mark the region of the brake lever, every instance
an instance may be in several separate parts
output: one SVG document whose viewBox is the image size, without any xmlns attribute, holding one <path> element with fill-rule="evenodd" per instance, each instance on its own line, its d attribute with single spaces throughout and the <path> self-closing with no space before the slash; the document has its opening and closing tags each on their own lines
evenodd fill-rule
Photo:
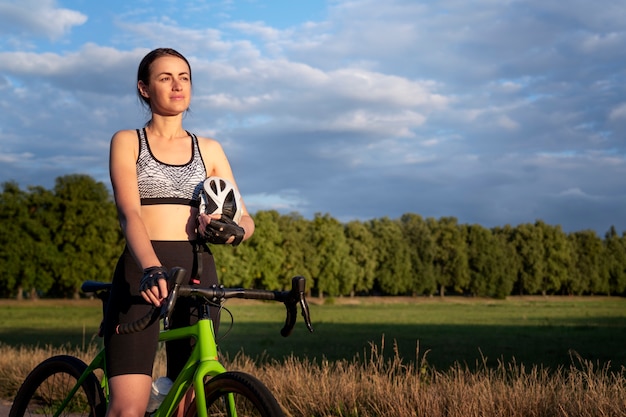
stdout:
<svg viewBox="0 0 626 417">
<path fill-rule="evenodd" d="M 312 333 L 313 329 L 311 321 L 309 308 L 308 304 L 306 300 L 305 293 L 306 279 L 303 277 L 298 277 L 298 283 L 297 281 L 298 291 L 298 296 L 299 300 L 298 301 L 301 307 L 301 314 L 304 319 L 306 326 L 310 333 Z"/>
<path fill-rule="evenodd" d="M 309 308 L 308 303 L 307 303 L 305 298 L 304 297 L 304 293 L 302 293 L 302 295 L 300 299 L 301 313 L 301 314 L 304 319 L 306 326 L 310 333 L 314 332 L 311 322 Z"/>
<path fill-rule="evenodd" d="M 169 330 L 171 323 L 171 316 L 175 306 L 178 296 L 178 292 L 181 285 L 184 279 L 186 274 L 186 270 L 180 267 L 174 267 L 170 272 L 170 293 L 167 298 L 167 302 L 161 307 L 161 316 L 163 319 L 164 330 Z"/>
<path fill-rule="evenodd" d="M 280 333 L 284 337 L 289 336 L 294 328 L 297 316 L 297 305 L 300 304 L 305 323 L 310 332 L 313 332 L 308 305 L 306 301 L 305 294 L 306 279 L 301 276 L 292 277 L 292 288 L 287 295 L 286 299 L 283 301 L 286 308 L 286 319 L 285 324 Z"/>
</svg>

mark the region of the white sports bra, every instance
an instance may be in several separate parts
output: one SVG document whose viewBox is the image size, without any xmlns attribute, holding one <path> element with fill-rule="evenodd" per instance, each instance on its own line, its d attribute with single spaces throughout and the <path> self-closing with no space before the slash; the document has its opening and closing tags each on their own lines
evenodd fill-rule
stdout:
<svg viewBox="0 0 626 417">
<path fill-rule="evenodd" d="M 187 132 L 192 139 L 192 152 L 190 160 L 182 165 L 173 165 L 164 163 L 156 159 L 152 153 L 147 138 L 145 128 L 137 130 L 139 142 L 139 152 L 136 164 L 137 176 L 141 205 L 166 204 L 179 204 L 195 206 L 199 205 L 199 197 L 206 175 L 206 168 L 201 156 L 196 135 Z"/>
</svg>

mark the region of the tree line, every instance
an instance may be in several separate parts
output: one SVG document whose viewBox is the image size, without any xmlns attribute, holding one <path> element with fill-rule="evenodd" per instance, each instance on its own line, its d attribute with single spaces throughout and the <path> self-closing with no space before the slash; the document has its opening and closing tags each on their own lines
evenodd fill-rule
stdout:
<svg viewBox="0 0 626 417">
<path fill-rule="evenodd" d="M 458 294 L 501 298 L 511 295 L 626 295 L 626 233 L 619 234 L 612 225 L 602 239 L 591 229 L 566 233 L 558 225 L 549 225 L 539 219 L 534 223 L 488 228 L 475 224 L 459 224 L 455 217 L 423 218 L 419 214 L 408 213 L 395 220 L 386 217 L 364 221 L 340 222 L 328 214 L 317 214 L 309 221 L 296 212 L 285 215 L 272 210 L 255 212 L 256 231 L 252 238 L 241 246 L 211 246 L 222 285 L 276 289 L 288 288 L 293 275 L 305 275 L 312 295 L 329 297 L 363 295 L 435 295 Z M 113 199 L 106 185 L 84 174 L 58 177 L 52 190 L 36 185 L 23 190 L 14 182 L 4 182 L 0 199 L 0 298 L 78 297 L 81 283 L 85 280 L 109 281 L 124 244 Z"/>
</svg>

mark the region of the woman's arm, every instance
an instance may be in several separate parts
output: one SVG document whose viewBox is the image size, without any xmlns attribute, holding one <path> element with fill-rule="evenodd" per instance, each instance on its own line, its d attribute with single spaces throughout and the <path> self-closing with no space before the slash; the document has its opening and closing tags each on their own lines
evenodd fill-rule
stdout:
<svg viewBox="0 0 626 417">
<path fill-rule="evenodd" d="M 143 269 L 162 265 L 153 249 L 148 232 L 141 217 L 141 208 L 136 171 L 136 162 L 138 155 L 138 141 L 135 131 L 126 130 L 115 133 L 111 141 L 109 167 L 114 196 L 119 218 L 120 224 L 130 250 L 139 266 Z M 152 291 L 141 292 L 145 300 L 159 306 L 161 299 L 167 297 L 167 283 L 163 280 L 159 280 L 159 289 L 153 286 Z"/>
<path fill-rule="evenodd" d="M 230 164 L 222 147 L 218 142 L 212 139 L 204 138 L 198 138 L 201 152 L 205 164 L 207 171 L 207 176 L 216 176 L 224 178 L 228 180 L 238 189 L 236 182 L 234 178 Z M 248 212 L 242 197 L 241 201 L 242 207 L 242 216 L 238 225 L 243 228 L 245 232 L 243 240 L 246 240 L 253 235 L 255 228 L 254 220 Z M 210 216 L 201 214 L 199 218 L 199 229 L 203 231 L 210 220 Z"/>
</svg>

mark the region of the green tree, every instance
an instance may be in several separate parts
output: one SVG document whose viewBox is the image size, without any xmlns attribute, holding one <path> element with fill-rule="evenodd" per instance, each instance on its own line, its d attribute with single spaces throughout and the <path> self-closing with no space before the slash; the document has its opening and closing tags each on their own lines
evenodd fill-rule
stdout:
<svg viewBox="0 0 626 417">
<path fill-rule="evenodd" d="M 219 282 L 226 287 L 241 287 L 259 285 L 255 281 L 255 277 L 252 271 L 252 263 L 255 256 L 253 251 L 249 246 L 247 241 L 236 247 L 228 245 L 209 245 L 209 249 L 213 255 Z"/>
<path fill-rule="evenodd" d="M 371 291 L 374 283 L 377 262 L 375 248 L 375 241 L 370 231 L 365 224 L 359 221 L 352 221 L 347 224 L 345 228 L 345 234 L 350 251 L 349 256 L 356 263 L 355 268 L 354 285 L 349 294 L 362 293 Z"/>
<path fill-rule="evenodd" d="M 51 239 L 50 229 L 53 200 L 53 194 L 41 187 L 30 187 L 29 192 L 23 192 L 15 182 L 8 182 L 3 184 L 3 192 L 0 198 L 0 265 L 3 271 L 3 292 L 5 296 L 14 296 L 21 300 L 24 293 L 28 293 L 31 299 L 35 299 L 50 288 L 54 282 L 52 261 L 55 257 L 55 249 Z"/>
<path fill-rule="evenodd" d="M 315 279 L 315 287 L 320 297 L 326 294 L 333 296 L 350 293 L 355 286 L 356 263 L 350 256 L 350 248 L 346 240 L 343 225 L 329 215 L 316 214 L 313 221 L 312 237 L 316 252 L 313 258 L 311 269 Z"/>
<path fill-rule="evenodd" d="M 116 208 L 105 185 L 86 175 L 75 174 L 57 178 L 54 189 L 54 203 L 53 210 L 56 220 L 52 228 L 52 240 L 58 250 L 54 265 L 55 284 L 52 289 L 54 295 L 78 297 L 81 283 L 85 280 L 109 281 L 112 276 L 116 259 L 122 249 L 122 238 L 118 222 L 116 220 Z"/>
<path fill-rule="evenodd" d="M 605 248 L 604 253 L 604 264 L 609 286 L 609 294 L 624 294 L 626 291 L 626 237 L 623 235 L 619 237 L 614 226 L 610 226 L 612 227 L 606 232 L 603 244 Z"/>
<path fill-rule="evenodd" d="M 602 279 L 602 270 L 601 263 L 604 257 L 603 250 L 603 244 L 601 240 L 593 230 L 584 230 L 576 232 L 570 234 L 568 238 L 571 244 L 573 259 L 570 270 L 570 279 L 565 281 L 563 290 L 568 294 L 599 293 L 608 293 L 608 280 Z"/>
<path fill-rule="evenodd" d="M 412 286 L 412 274 L 410 248 L 407 240 L 404 236 L 404 231 L 400 222 L 385 217 L 370 221 L 369 226 L 376 243 L 376 258 L 378 263 L 375 283 L 377 284 L 379 290 L 386 294 L 393 295 L 406 294 L 411 292 Z"/>
<path fill-rule="evenodd" d="M 446 289 L 450 289 L 456 292 L 462 292 L 469 284 L 469 272 L 466 243 L 463 232 L 457 223 L 457 219 L 453 217 L 442 217 L 438 221 L 429 218 L 428 221 L 435 244 L 435 252 L 433 260 L 434 271 L 439 290 L 440 296 L 444 296 Z"/>
<path fill-rule="evenodd" d="M 32 237 L 25 233 L 23 222 L 32 221 L 28 211 L 27 194 L 14 182 L 5 182 L 3 186 L 3 191 L 0 195 L 0 268 L 3 272 L 0 276 L 0 295 L 5 297 L 16 295 L 21 299 L 24 283 L 35 279 L 26 277 L 27 272 L 24 268 L 25 264 L 23 260 L 30 256 L 29 250 L 32 243 Z"/>
<path fill-rule="evenodd" d="M 494 294 L 497 284 L 499 269 L 498 263 L 501 259 L 498 255 L 498 251 L 500 250 L 499 243 L 493 235 L 491 231 L 479 225 L 469 225 L 466 232 L 469 274 L 470 276 L 468 289 L 471 294 L 478 296 L 490 296 Z"/>
<path fill-rule="evenodd" d="M 521 266 L 521 260 L 515 249 L 513 242 L 513 238 L 514 234 L 513 229 L 509 224 L 503 227 L 493 228 L 492 233 L 497 245 L 497 249 L 493 253 L 495 266 L 493 280 L 493 286 L 491 295 L 497 298 L 504 298 L 512 294 L 516 279 L 519 273 Z"/>
<path fill-rule="evenodd" d="M 542 278 L 540 284 L 540 292 L 544 295 L 558 291 L 561 286 L 561 282 L 567 279 L 569 266 L 571 262 L 571 252 L 567 235 L 562 230 L 560 225 L 554 226 L 548 225 L 541 221 L 536 221 L 535 227 L 541 230 L 544 252 L 544 266 Z"/>
<path fill-rule="evenodd" d="M 516 283 L 517 291 L 519 295 L 528 294 L 537 294 L 541 289 L 542 280 L 544 276 L 545 266 L 544 262 L 545 258 L 545 250 L 543 244 L 543 239 L 542 230 L 534 225 L 529 223 L 518 225 L 515 229 L 513 239 L 513 243 L 521 262 Z"/>
<path fill-rule="evenodd" d="M 246 246 L 250 249 L 250 257 L 249 262 L 250 276 L 243 280 L 243 285 L 259 288 L 274 289 L 278 289 L 283 288 L 280 281 L 281 269 L 284 264 L 286 256 L 283 247 L 283 238 L 279 226 L 279 220 L 280 214 L 276 211 L 260 211 L 256 213 L 254 217 L 255 223 L 255 231 L 252 237 L 246 242 Z"/>
<path fill-rule="evenodd" d="M 430 229 L 427 223 L 421 216 L 414 214 L 404 214 L 400 219 L 405 238 L 408 242 L 411 262 L 412 278 L 410 287 L 414 294 L 426 294 L 430 295 L 435 293 L 437 289 L 433 267 L 433 263 L 435 251 L 434 240 Z"/>
<path fill-rule="evenodd" d="M 311 223 L 295 212 L 288 215 L 282 215 L 279 219 L 279 227 L 283 240 L 282 244 L 285 254 L 284 262 L 279 273 L 281 285 L 286 289 L 290 288 L 291 280 L 294 276 L 303 276 L 312 281 L 308 257 L 316 250 L 312 243 Z M 307 289 L 310 290 L 311 282 L 307 282 Z"/>
</svg>

